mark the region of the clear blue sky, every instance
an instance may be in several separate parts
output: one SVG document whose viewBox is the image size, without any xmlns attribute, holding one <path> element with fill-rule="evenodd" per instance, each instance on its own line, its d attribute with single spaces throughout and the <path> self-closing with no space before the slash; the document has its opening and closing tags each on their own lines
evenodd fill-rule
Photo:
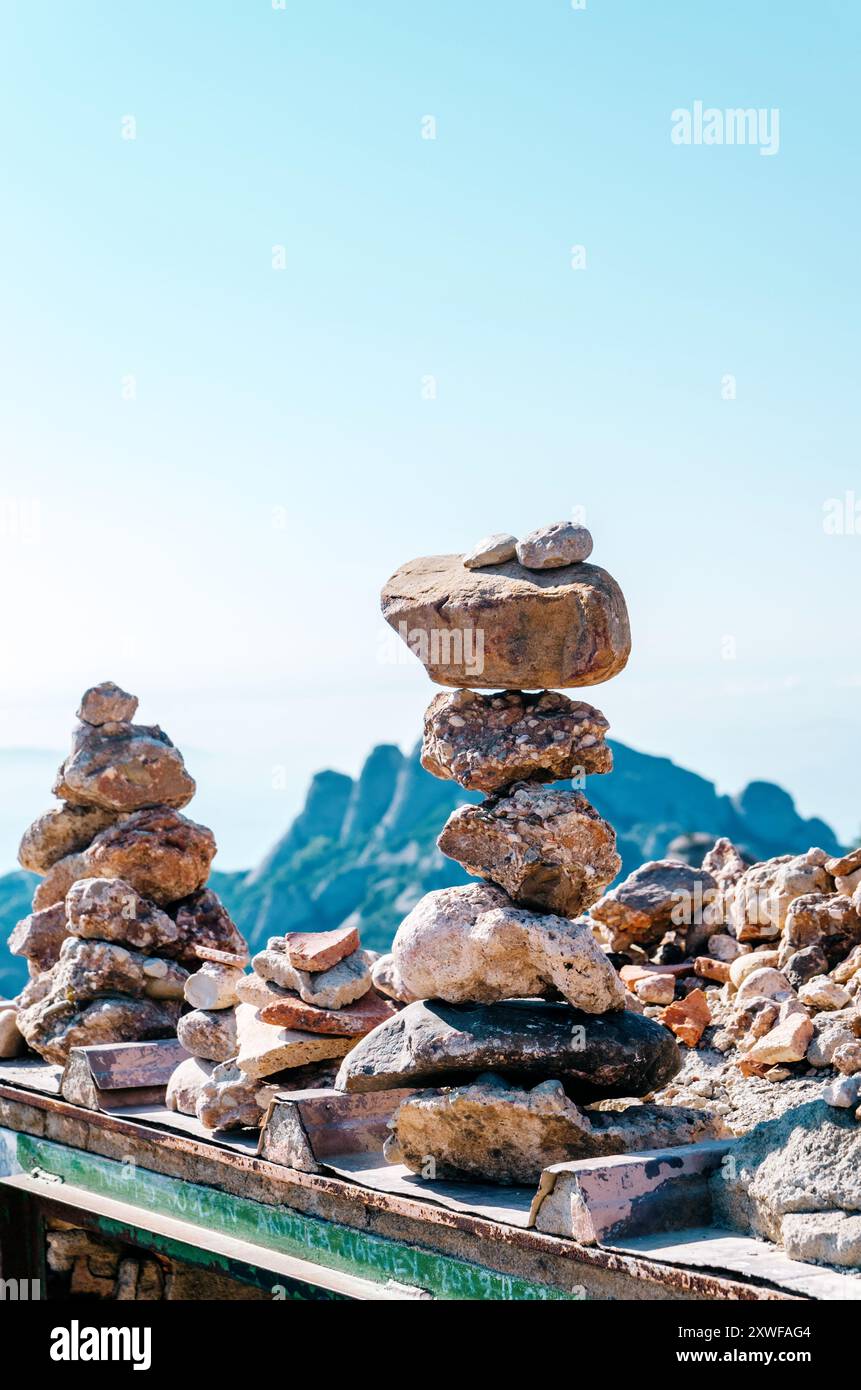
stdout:
<svg viewBox="0 0 861 1390">
<path fill-rule="evenodd" d="M 204 0 L 42 4 L 3 0 L 0 48 L 2 454 L 0 584 L 3 621 L 0 747 L 61 749 L 81 687 L 109 676 L 129 686 L 187 753 L 227 867 L 252 860 L 290 817 L 312 771 L 327 764 L 354 771 L 374 741 L 413 742 L 432 688 L 417 667 L 381 663 L 376 595 L 387 574 L 412 554 L 464 549 L 489 530 L 525 531 L 585 507 L 598 561 L 619 577 L 630 603 L 635 648 L 626 674 L 592 693 L 621 740 L 686 762 L 731 792 L 754 776 L 775 778 L 848 837 L 858 829 L 861 656 L 856 642 L 861 534 L 827 534 L 823 505 L 861 487 L 858 453 L 857 77 L 861 8 L 847 0 L 590 0 L 581 12 L 564 0 L 350 0 Z M 780 150 L 672 144 L 671 112 L 700 100 L 707 106 L 780 109 Z M 15 763 L 15 819 L 48 804 L 43 762 Z M 586 247 L 586 269 L 571 269 L 571 245 Z M 11 866 L 11 837 L 2 837 L 0 869 Z M 436 140 L 421 139 L 423 117 L 436 119 Z M 736 399 L 722 398 L 725 375 L 736 377 Z"/>
</svg>

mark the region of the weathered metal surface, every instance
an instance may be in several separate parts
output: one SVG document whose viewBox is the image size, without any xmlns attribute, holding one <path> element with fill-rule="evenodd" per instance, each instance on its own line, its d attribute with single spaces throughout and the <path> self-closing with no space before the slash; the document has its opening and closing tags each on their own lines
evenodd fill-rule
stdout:
<svg viewBox="0 0 861 1390">
<path fill-rule="evenodd" d="M 155 1104 L 164 1102 L 167 1084 L 175 1068 L 189 1055 L 176 1038 L 150 1042 L 133 1042 L 100 1046 L 79 1047 L 71 1049 L 61 1080 L 61 1093 L 68 1102 L 95 1110 L 111 1110 L 135 1104 Z"/>
<path fill-rule="evenodd" d="M 20 1133 L 38 1135 L 174 1177 L 187 1178 L 269 1204 L 287 1204 L 295 1210 L 380 1235 L 493 1266 L 498 1271 L 533 1280 L 544 1279 L 564 1289 L 583 1292 L 590 1298 L 633 1298 L 781 1300 L 792 1296 L 752 1280 L 725 1277 L 708 1271 L 675 1268 L 653 1260 L 580 1244 L 533 1230 L 527 1231 L 395 1194 L 372 1191 L 326 1175 L 301 1173 L 182 1134 L 164 1131 L 114 1115 L 87 1113 L 57 1098 L 0 1083 L 0 1124 Z"/>
<path fill-rule="evenodd" d="M 388 1122 L 401 1102 L 414 1093 L 411 1089 L 352 1095 L 328 1089 L 315 1089 L 285 1093 L 273 1102 L 261 1131 L 258 1153 L 270 1160 L 309 1172 L 319 1172 L 326 1160 L 335 1155 L 374 1151 L 380 1153 L 388 1133 Z"/>
</svg>

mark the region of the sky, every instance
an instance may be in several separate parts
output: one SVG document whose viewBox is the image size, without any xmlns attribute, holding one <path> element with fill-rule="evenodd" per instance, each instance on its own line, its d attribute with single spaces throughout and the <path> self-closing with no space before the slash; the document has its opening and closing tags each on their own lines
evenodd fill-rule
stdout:
<svg viewBox="0 0 861 1390">
<path fill-rule="evenodd" d="M 861 652 L 855 639 L 861 565 L 861 468 L 858 461 L 857 72 L 861 10 L 852 0 L 585 0 L 372 0 L 191 0 L 41 5 L 0 2 L 0 259 L 0 751 L 0 870 L 12 867 L 19 829 L 50 802 L 51 770 L 67 742 L 81 690 L 109 677 L 140 695 L 142 719 L 160 723 L 185 752 L 201 792 L 190 808 L 216 830 L 223 869 L 254 863 L 291 819 L 313 772 L 328 765 L 355 774 L 373 743 L 414 744 L 432 687 L 413 657 L 394 662 L 377 609 L 380 585 L 408 557 L 469 549 L 482 536 L 585 515 L 598 562 L 618 578 L 629 602 L 634 646 L 626 672 L 585 695 L 607 713 L 615 738 L 698 770 L 732 793 L 754 778 L 775 779 L 850 840 L 859 830 Z M 760 109 L 771 143 L 676 143 L 672 132 L 699 101 L 703 110 Z"/>
</svg>

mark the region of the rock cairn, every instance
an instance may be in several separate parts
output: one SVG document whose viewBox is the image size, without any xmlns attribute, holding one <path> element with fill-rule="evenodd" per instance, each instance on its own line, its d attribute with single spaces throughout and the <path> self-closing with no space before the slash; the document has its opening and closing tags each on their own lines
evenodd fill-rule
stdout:
<svg viewBox="0 0 861 1390">
<path fill-rule="evenodd" d="M 165 1038 L 174 1034 L 190 972 L 198 968 L 205 950 L 245 953 L 245 943 L 216 894 L 205 886 L 216 847 L 212 831 L 181 814 L 196 790 L 181 755 L 161 728 L 133 724 L 138 700 L 109 681 L 84 692 L 69 755 L 60 768 L 53 789 L 61 803 L 38 818 L 24 834 L 18 854 L 23 867 L 41 876 L 30 915 L 17 924 L 8 941 L 11 952 L 28 959 L 31 979 L 14 1004 L 15 1037 L 6 1018 L 6 1055 L 26 1044 L 51 1063 L 63 1063 L 73 1046 Z"/>
<path fill-rule="evenodd" d="M 251 974 L 242 973 L 242 961 L 208 963 L 186 983 L 185 1000 L 195 1007 L 179 1020 L 178 1036 L 191 1057 L 177 1068 L 168 1087 L 167 1103 L 171 1108 L 195 1116 L 207 1129 L 220 1130 L 260 1126 L 271 1101 L 279 1092 L 332 1085 L 338 1063 L 362 1036 L 396 1013 L 395 1007 L 372 986 L 373 954 L 361 949 L 356 928 L 345 926 L 332 931 L 290 933 L 269 939 L 266 948 L 253 957 Z"/>
<path fill-rule="evenodd" d="M 439 847 L 481 881 L 430 893 L 421 899 L 398 928 L 391 955 L 377 963 L 378 987 L 407 1005 L 362 1040 L 342 1063 L 336 1086 L 345 1091 L 431 1087 L 403 1101 L 392 1121 L 386 1157 L 426 1176 L 532 1183 L 548 1163 L 702 1136 L 709 1122 L 696 1112 L 643 1106 L 609 1115 L 580 1108 L 610 1097 L 642 1097 L 670 1079 L 680 1065 L 677 1044 L 667 1029 L 625 1007 L 625 988 L 582 913 L 599 898 L 621 868 L 613 830 L 582 793 L 558 782 L 610 771 L 613 757 L 604 739 L 609 724 L 599 711 L 552 688 L 593 685 L 618 673 L 628 660 L 630 641 L 626 605 L 618 585 L 604 570 L 586 563 L 593 541 L 584 527 L 561 523 L 524 538 L 492 535 L 465 557 L 448 555 L 409 561 L 388 581 L 381 596 L 384 616 L 420 658 L 432 680 L 455 690 L 435 696 L 425 715 L 422 763 L 433 774 L 486 794 L 483 802 L 457 808 L 441 831 Z"/>
</svg>

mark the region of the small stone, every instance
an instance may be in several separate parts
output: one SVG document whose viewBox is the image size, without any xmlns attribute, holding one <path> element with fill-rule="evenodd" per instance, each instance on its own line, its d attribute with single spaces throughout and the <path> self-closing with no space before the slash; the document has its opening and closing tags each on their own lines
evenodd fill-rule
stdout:
<svg viewBox="0 0 861 1390">
<path fill-rule="evenodd" d="M 682 999 L 672 1003 L 661 1012 L 660 1019 L 661 1023 L 668 1028 L 690 1049 L 697 1046 L 705 1029 L 711 1021 L 711 1014 L 706 994 L 698 988 L 693 990 Z"/>
<path fill-rule="evenodd" d="M 77 806 L 66 803 L 41 815 L 25 832 L 19 847 L 18 859 L 23 868 L 44 876 L 60 860 L 72 854 L 76 854 L 87 848 L 97 834 L 116 819 L 115 813 L 91 806 Z"/>
<path fill-rule="evenodd" d="M 285 989 L 293 991 L 305 1002 L 325 1009 L 337 1009 L 359 1000 L 371 987 L 371 968 L 373 961 L 368 952 L 360 950 L 340 961 L 331 969 L 314 973 L 295 969 L 290 963 L 281 938 L 270 938 L 267 948 L 253 957 L 252 964 L 254 971 L 264 979 L 271 981 Z"/>
<path fill-rule="evenodd" d="M 196 1101 L 194 1113 L 204 1127 L 213 1131 L 225 1131 L 246 1128 L 259 1129 L 271 1102 L 282 1088 L 277 1084 L 268 1084 L 248 1077 L 232 1060 L 215 1066 L 200 1088 Z"/>
<path fill-rule="evenodd" d="M 241 970 L 209 962 L 187 978 L 184 992 L 186 1001 L 195 1009 L 216 1010 L 230 1008 L 238 1004 L 237 985 L 243 974 Z"/>
<path fill-rule="evenodd" d="M 517 559 L 526 568 L 539 571 L 577 564 L 588 559 L 593 549 L 593 538 L 586 527 L 572 523 L 563 522 L 535 530 L 516 544 Z"/>
<path fill-rule="evenodd" d="M 215 952 L 234 959 L 220 960 L 221 964 L 246 964 L 248 956 L 247 944 L 216 893 L 208 888 L 202 888 L 171 907 L 180 936 L 180 959 L 189 968 L 194 969 L 197 962 L 207 953 Z"/>
<path fill-rule="evenodd" d="M 729 979 L 730 962 L 709 957 L 697 957 L 694 962 L 694 968 L 696 975 L 722 983 L 726 983 Z"/>
<path fill-rule="evenodd" d="M 850 875 L 861 869 L 861 845 L 843 856 L 828 859 L 824 866 L 827 873 L 836 878 Z"/>
<path fill-rule="evenodd" d="M 99 998 L 79 1008 L 75 1003 L 50 995 L 19 1013 L 18 1024 L 29 1046 L 50 1063 L 64 1064 L 72 1047 L 122 1042 L 153 1040 L 174 1036 L 179 1006 L 176 1001 L 157 1001 L 146 998 Z"/>
<path fill-rule="evenodd" d="M 838 1010 L 849 1006 L 852 998 L 844 988 L 825 975 L 820 975 L 812 978 L 799 989 L 798 996 L 802 1003 L 815 1010 Z"/>
<path fill-rule="evenodd" d="M 832 1064 L 837 1070 L 846 1075 L 852 1075 L 861 1072 L 861 1040 L 856 1039 L 851 1042 L 841 1043 L 834 1051 L 832 1055 Z"/>
<path fill-rule="evenodd" d="M 784 927 L 790 908 L 795 899 L 813 893 L 830 892 L 832 881 L 823 867 L 826 857 L 820 849 L 813 849 L 801 856 L 778 856 L 748 868 L 735 886 L 732 904 L 732 920 L 738 941 L 777 939 Z M 796 946 L 807 945 L 809 941 L 797 941 Z"/>
<path fill-rule="evenodd" d="M 791 1213 L 784 1216 L 781 1225 L 781 1243 L 789 1259 L 849 1269 L 856 1273 L 861 1264 L 861 1214 L 834 1210 L 825 1212 L 809 1212 Z"/>
<path fill-rule="evenodd" d="M 244 974 L 242 978 L 237 984 L 237 994 L 240 1002 L 252 1005 L 255 1009 L 259 1010 L 272 1003 L 276 1003 L 292 997 L 295 992 L 282 987 L 256 973 Z"/>
<path fill-rule="evenodd" d="M 340 961 L 358 950 L 360 945 L 358 932 L 355 927 L 343 926 L 333 930 L 316 932 L 289 932 L 283 938 L 285 950 L 290 963 L 295 969 L 315 973 L 330 969 Z"/>
<path fill-rule="evenodd" d="M 830 1106 L 836 1108 L 854 1108 L 861 1099 L 861 1073 L 839 1076 L 828 1084 L 822 1094 L 823 1100 Z"/>
<path fill-rule="evenodd" d="M 709 956 L 719 961 L 729 964 L 742 954 L 742 948 L 733 936 L 723 933 L 716 933 L 709 937 L 707 943 Z"/>
<path fill-rule="evenodd" d="M 191 800 L 195 791 L 195 782 L 186 771 L 182 756 L 161 729 L 118 722 L 95 727 L 80 723 L 73 736 L 72 751 L 59 770 L 53 789 L 55 795 L 74 804 L 99 807 L 109 812 L 126 814 L 146 807 L 165 806 L 180 808 Z"/>
<path fill-rule="evenodd" d="M 806 1059 L 811 1066 L 820 1068 L 831 1065 L 835 1050 L 846 1042 L 850 1044 L 855 1041 L 853 1033 L 843 1025 L 835 1024 L 815 1034 L 807 1050 Z"/>
<path fill-rule="evenodd" d="M 495 794 L 479 805 L 465 805 L 452 812 L 437 842 L 440 849 L 472 873 L 500 886 L 518 904 L 573 918 L 594 902 L 622 867 L 616 848 L 615 832 L 580 792 L 558 790 L 527 782 L 514 784 L 505 794 Z"/>
<path fill-rule="evenodd" d="M 160 905 L 173 903 L 194 893 L 205 883 L 217 847 L 212 831 L 165 806 L 136 811 L 101 832 L 82 855 L 87 870 L 76 877 L 102 877 L 123 879 L 139 893 Z"/>
<path fill-rule="evenodd" d="M 543 572 L 526 571 L 514 561 L 487 569 L 467 570 L 460 555 L 421 557 L 402 566 L 385 585 L 381 600 L 385 619 L 423 663 L 431 679 L 442 685 L 487 690 L 514 689 L 556 689 L 596 684 L 617 674 L 626 664 L 630 650 L 630 631 L 624 598 L 616 582 L 601 568 L 586 563 Z"/>
<path fill-rule="evenodd" d="M 196 1115 L 197 1102 L 203 1087 L 209 1079 L 216 1064 L 201 1058 L 191 1056 L 182 1061 L 174 1070 L 167 1084 L 165 1100 L 166 1109 L 186 1115 Z"/>
<path fill-rule="evenodd" d="M 6 1001 L 0 1001 L 0 1059 L 7 1060 L 17 1057 L 25 1050 L 26 1045 L 25 1040 L 18 1026 L 18 1009 L 16 1005 Z"/>
<path fill-rule="evenodd" d="M 629 1097 L 646 1094 L 667 1083 L 679 1070 L 680 1058 L 675 1041 L 666 1029 L 634 1011 L 620 1009 L 601 1015 L 587 1015 L 566 1005 L 529 1000 L 489 1004 L 449 1004 L 438 1001 L 420 1001 L 408 1006 L 360 1040 L 342 1064 L 335 1088 L 351 1093 L 430 1085 L 459 1084 L 463 1077 L 494 1070 L 529 1085 L 553 1075 L 573 1099 L 586 1101 L 615 1095 Z"/>
<path fill-rule="evenodd" d="M 33 898 L 33 907 L 35 911 L 40 911 L 62 902 L 73 883 L 89 875 L 89 868 L 83 853 L 64 856 L 52 866 L 36 889 Z"/>
<path fill-rule="evenodd" d="M 828 959 L 819 945 L 812 945 L 795 952 L 783 962 L 782 970 L 792 987 L 797 990 L 816 976 L 825 974 L 828 969 Z M 781 949 L 780 959 L 784 961 L 784 954 Z"/>
<path fill-rule="evenodd" d="M 348 1037 L 362 1037 L 396 1012 L 394 1006 L 371 989 L 356 1002 L 343 1008 L 331 1010 L 317 1007 L 306 1003 L 294 994 L 259 1008 L 259 1017 L 266 1023 L 306 1032 Z"/>
<path fill-rule="evenodd" d="M 381 993 L 397 1002 L 404 1003 L 414 1002 L 414 997 L 406 987 L 395 965 L 393 955 L 389 952 L 379 957 L 373 966 L 371 971 L 373 986 Z"/>
<path fill-rule="evenodd" d="M 142 950 L 175 954 L 180 945 L 180 934 L 178 926 L 166 913 L 135 891 L 131 884 L 119 878 L 86 878 L 73 884 L 67 894 L 65 908 L 67 930 L 77 937 L 117 942 Z"/>
<path fill-rule="evenodd" d="M 399 926 L 391 952 L 400 981 L 415 998 L 438 998 L 453 1003 L 472 1001 L 489 1003 L 507 998 L 544 996 L 558 991 L 571 1004 L 592 1014 L 622 1007 L 624 992 L 620 979 L 595 940 L 587 924 L 552 915 L 540 915 L 517 910 L 500 889 L 484 884 L 473 884 L 428 892 Z"/>
<path fill-rule="evenodd" d="M 748 976 L 755 971 L 768 967 L 776 967 L 778 960 L 778 952 L 774 950 L 763 950 L 750 953 L 736 959 L 730 966 L 730 983 L 737 991 Z"/>
<path fill-rule="evenodd" d="M 710 900 L 717 894 L 717 884 L 703 869 L 695 869 L 681 860 L 661 860 L 646 862 L 591 907 L 590 916 L 606 928 L 612 950 L 625 951 L 631 943 L 646 944 L 657 942 L 668 928 L 691 926 L 698 912 L 707 912 Z"/>
<path fill-rule="evenodd" d="M 849 874 L 836 876 L 834 880 L 835 888 L 838 894 L 852 896 L 861 885 L 861 867 Z"/>
<path fill-rule="evenodd" d="M 583 775 L 609 772 L 612 768 L 612 751 L 604 740 L 609 725 L 602 713 L 584 702 L 574 702 L 556 690 L 533 694 L 510 690 L 487 695 L 469 689 L 437 694 L 425 713 L 421 761 L 426 770 L 444 780 L 453 780 L 468 789 L 494 793 L 520 780 L 555 781 Z"/>
<path fill-rule="evenodd" d="M 861 920 L 852 899 L 844 895 L 815 892 L 800 895 L 791 903 L 787 912 L 781 948 L 781 958 L 787 957 L 800 949 L 813 945 L 819 945 L 827 955 L 833 951 L 837 960 L 854 944 L 861 942 Z"/>
<path fill-rule="evenodd" d="M 668 1005 L 673 1001 L 675 990 L 675 982 L 672 976 L 658 973 L 652 973 L 644 976 L 637 980 L 634 987 L 638 998 L 645 1004 L 658 1005 Z"/>
<path fill-rule="evenodd" d="M 129 722 L 133 719 L 138 707 L 138 698 L 124 691 L 112 681 L 107 681 L 86 690 L 82 698 L 77 713 L 77 719 L 91 725 L 98 726 L 108 723 Z"/>
<path fill-rule="evenodd" d="M 713 877 L 721 890 L 727 890 L 737 883 L 748 867 L 735 845 L 728 838 L 722 837 L 716 840 L 713 846 L 705 855 L 702 861 L 702 868 Z"/>
<path fill-rule="evenodd" d="M 794 1013 L 785 1018 L 761 1038 L 756 1041 L 746 1054 L 748 1060 L 769 1065 L 803 1060 L 813 1036 L 813 1025 L 805 1013 Z"/>
<path fill-rule="evenodd" d="M 65 907 L 62 901 L 33 913 L 18 922 L 8 939 L 8 948 L 12 955 L 27 958 L 39 971 L 46 971 L 58 961 L 62 944 L 68 935 Z"/>
<path fill-rule="evenodd" d="M 846 985 L 861 969 L 861 945 L 855 945 L 846 958 L 831 970 L 831 978 L 838 984 Z"/>
<path fill-rule="evenodd" d="M 223 1062 L 237 1055 L 237 1029 L 236 1010 L 230 1009 L 213 1011 L 197 1009 L 182 1016 L 177 1025 L 177 1037 L 184 1048 L 194 1056 L 215 1062 Z"/>
<path fill-rule="evenodd" d="M 186 971 L 174 962 L 133 951 L 113 942 L 97 940 L 86 940 L 70 935 L 63 944 L 54 977 L 54 993 L 70 1001 L 81 1001 L 103 996 L 127 995 L 137 997 L 181 1000 L 188 976 Z"/>
<path fill-rule="evenodd" d="M 354 1046 L 354 1038 L 315 1034 L 283 1028 L 263 1022 L 252 1005 L 242 1003 L 236 1009 L 238 1041 L 236 1064 L 245 1075 L 253 1078 L 269 1076 L 284 1069 L 341 1058 Z"/>
<path fill-rule="evenodd" d="M 758 997 L 780 1000 L 791 995 L 792 991 L 788 981 L 782 973 L 773 967 L 766 966 L 759 969 L 748 972 L 738 988 L 734 1003 L 738 1006 L 750 999 Z"/>
<path fill-rule="evenodd" d="M 463 563 L 468 569 L 477 569 L 486 566 L 509 562 L 516 558 L 517 537 L 503 533 L 494 533 L 478 542 L 471 552 L 464 556 Z"/>
</svg>

